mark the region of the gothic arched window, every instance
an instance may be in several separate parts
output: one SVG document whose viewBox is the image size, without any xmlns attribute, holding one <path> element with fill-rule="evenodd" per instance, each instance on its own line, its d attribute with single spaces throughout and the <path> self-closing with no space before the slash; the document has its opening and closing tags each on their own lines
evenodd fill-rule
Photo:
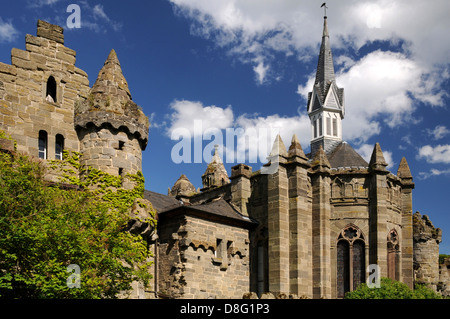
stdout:
<svg viewBox="0 0 450 319">
<path fill-rule="evenodd" d="M 346 292 L 356 289 L 359 285 L 365 281 L 365 239 L 362 233 L 358 227 L 352 224 L 350 224 L 343 229 L 340 233 L 337 240 L 337 294 L 338 298 L 343 298 Z"/>
</svg>

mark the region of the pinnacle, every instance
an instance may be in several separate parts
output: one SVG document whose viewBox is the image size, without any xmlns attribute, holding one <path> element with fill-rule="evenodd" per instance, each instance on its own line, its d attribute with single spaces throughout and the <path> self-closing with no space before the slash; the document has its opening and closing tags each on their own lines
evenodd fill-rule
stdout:
<svg viewBox="0 0 450 319">
<path fill-rule="evenodd" d="M 106 61 L 105 60 L 105 64 L 113 63 L 116 64 L 120 66 L 120 62 L 119 61 L 116 53 L 114 49 L 111 49 L 111 50 Z"/>
<path fill-rule="evenodd" d="M 324 20 L 323 35 L 323 37 L 329 37 L 328 29 L 327 18 L 325 15 Z"/>
<path fill-rule="evenodd" d="M 404 156 L 401 160 L 397 173 L 397 176 L 401 178 L 402 179 L 412 179 L 412 175 L 408 164 L 405 157 Z"/>
<path fill-rule="evenodd" d="M 332 167 L 331 166 L 327 157 L 322 147 L 322 145 L 320 145 L 319 149 L 315 154 L 311 164 L 312 164 L 312 168 L 321 167 L 330 169 Z"/>
<path fill-rule="evenodd" d="M 386 170 L 385 167 L 388 166 L 383 155 L 381 148 L 379 143 L 376 143 L 369 163 L 369 167 L 375 169 L 382 170 L 382 171 Z"/>
<path fill-rule="evenodd" d="M 282 140 L 280 134 L 277 134 L 273 145 L 272 150 L 269 156 L 275 156 L 280 155 L 287 156 L 287 153 L 285 145 Z"/>
<path fill-rule="evenodd" d="M 218 148 L 219 148 L 219 145 L 214 145 L 214 154 L 212 158 L 211 163 L 222 163 L 222 160 L 220 156 Z"/>
<path fill-rule="evenodd" d="M 112 49 L 109 54 L 104 64 L 98 75 L 97 79 L 92 88 L 92 93 L 101 93 L 104 95 L 108 95 L 117 96 L 119 100 L 131 100 L 131 95 L 128 86 L 128 84 L 122 72 L 121 66 L 116 53 L 114 49 Z"/>
<path fill-rule="evenodd" d="M 295 133 L 292 138 L 290 147 L 289 148 L 289 153 L 288 151 L 289 156 L 297 155 L 298 156 L 306 159 L 306 157 L 304 153 L 300 143 Z"/>
</svg>

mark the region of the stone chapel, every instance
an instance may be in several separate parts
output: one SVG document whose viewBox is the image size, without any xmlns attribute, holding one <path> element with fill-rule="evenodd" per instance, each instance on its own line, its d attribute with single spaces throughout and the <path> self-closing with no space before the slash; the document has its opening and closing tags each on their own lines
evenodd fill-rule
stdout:
<svg viewBox="0 0 450 319">
<path fill-rule="evenodd" d="M 345 109 L 344 90 L 336 82 L 327 19 L 325 15 L 315 83 L 308 98 L 307 111 L 311 121 L 311 153 L 305 154 L 296 136 L 287 145 L 278 135 L 266 164 L 277 163 L 278 169 L 272 174 L 264 174 L 245 164 L 234 165 L 229 176 L 216 150 L 201 179 L 204 186 L 197 191 L 186 175 L 181 175 L 166 195 L 146 190 L 145 197 L 158 213 L 157 233 L 148 240 L 154 252 L 153 281 L 150 288 L 136 287 L 132 298 L 240 298 L 248 292 L 294 295 L 310 298 L 340 298 L 366 280 L 368 265 L 377 264 L 382 275 L 406 283 L 411 289 L 417 279 L 436 285 L 439 280 L 439 262 L 429 258 L 428 252 L 438 253 L 439 233 L 427 218 L 414 215 L 420 226 L 413 225 L 412 194 L 414 183 L 407 161 L 403 158 L 395 174 L 389 171 L 380 144 L 375 144 L 369 164 L 342 137 Z M 25 35 L 25 50 L 13 48 L 11 52 L 11 64 L 0 63 L 0 128 L 16 140 L 18 151 L 27 153 L 43 161 L 61 159 L 63 150 L 82 152 L 82 163 L 118 176 L 142 171 L 142 152 L 147 147 L 149 123 L 141 108 L 134 103 L 115 50 L 110 53 L 91 88 L 86 72 L 75 66 L 76 52 L 64 45 L 63 28 L 38 20 L 37 35 Z M 47 176 L 55 183 L 59 176 Z"/>
</svg>

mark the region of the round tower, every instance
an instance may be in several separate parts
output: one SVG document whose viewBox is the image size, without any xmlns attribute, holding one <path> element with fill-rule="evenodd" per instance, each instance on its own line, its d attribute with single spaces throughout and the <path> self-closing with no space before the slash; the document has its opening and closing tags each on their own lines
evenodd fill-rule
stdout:
<svg viewBox="0 0 450 319">
<path fill-rule="evenodd" d="M 149 121 L 139 106 L 133 102 L 131 96 L 126 79 L 123 75 L 121 67 L 115 51 L 112 50 L 99 73 L 98 78 L 91 89 L 87 99 L 78 103 L 75 108 L 74 121 L 80 143 L 80 150 L 82 154 L 81 164 L 94 168 L 115 176 L 130 174 L 135 174 L 142 170 L 142 152 L 146 147 L 148 139 Z"/>
</svg>

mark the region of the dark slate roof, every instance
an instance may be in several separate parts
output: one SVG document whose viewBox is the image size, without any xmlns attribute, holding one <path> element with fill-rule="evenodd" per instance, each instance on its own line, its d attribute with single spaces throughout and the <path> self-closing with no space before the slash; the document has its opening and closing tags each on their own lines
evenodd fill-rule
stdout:
<svg viewBox="0 0 450 319">
<path fill-rule="evenodd" d="M 249 218 L 241 214 L 231 205 L 223 199 L 218 199 L 205 203 L 193 205 L 185 204 L 178 200 L 174 197 L 157 193 L 152 191 L 144 190 L 144 198 L 150 201 L 153 207 L 158 213 L 158 218 L 173 214 L 189 214 L 209 220 L 240 226 L 251 227 L 252 225 L 256 225 L 256 222 Z"/>
<path fill-rule="evenodd" d="M 153 208 L 159 213 L 178 207 L 182 206 L 182 205 L 179 200 L 178 200 L 174 197 L 157 193 L 151 191 L 145 190 L 144 193 L 144 198 L 148 200 L 152 203 Z"/>
<path fill-rule="evenodd" d="M 252 221 L 247 217 L 242 215 L 233 207 L 226 201 L 223 199 L 219 199 L 211 202 L 206 203 L 198 205 L 189 206 L 189 208 L 205 212 L 211 214 L 220 215 L 220 216 L 241 221 L 248 222 Z"/>
<path fill-rule="evenodd" d="M 327 155 L 331 168 L 360 167 L 367 167 L 370 165 L 346 142 L 341 142 Z"/>
</svg>

